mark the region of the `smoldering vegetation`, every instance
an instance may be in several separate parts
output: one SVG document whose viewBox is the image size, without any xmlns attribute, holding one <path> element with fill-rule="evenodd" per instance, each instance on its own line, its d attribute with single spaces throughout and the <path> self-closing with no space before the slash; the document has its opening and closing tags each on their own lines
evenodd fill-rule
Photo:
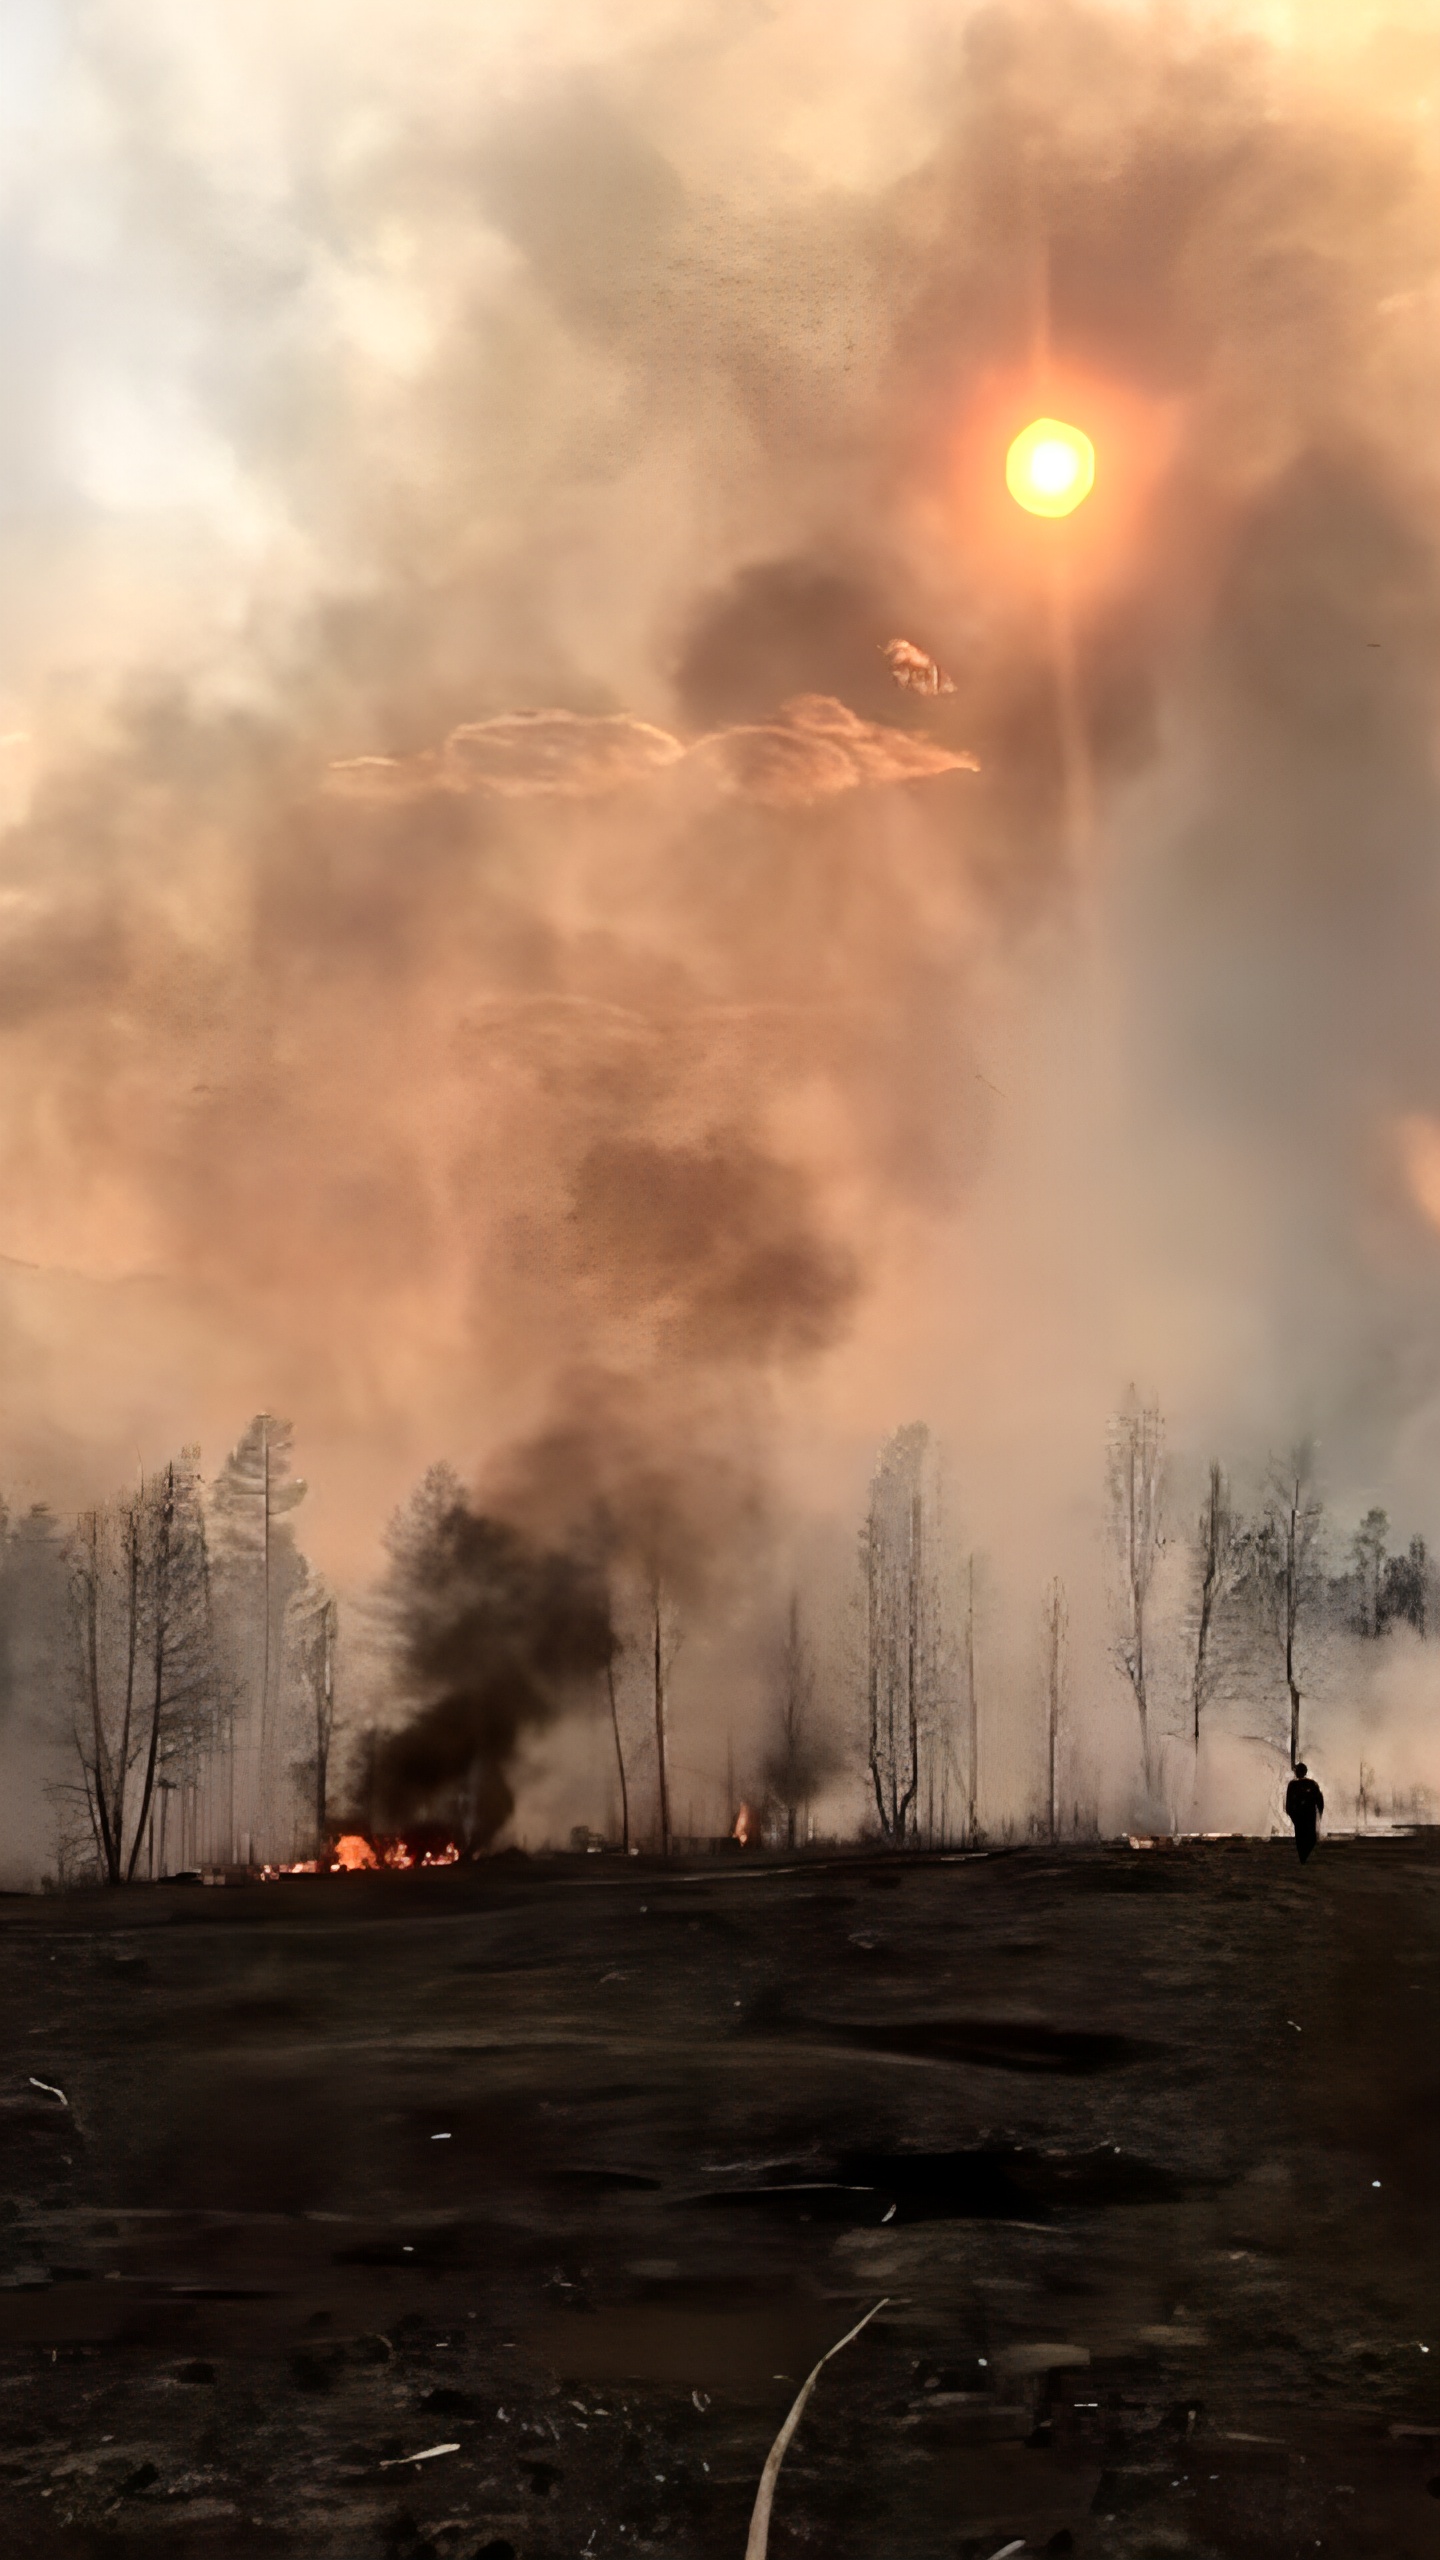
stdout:
<svg viewBox="0 0 1440 2560">
<path fill-rule="evenodd" d="M 392 1820 L 443 1795 L 551 1829 L 613 1821 L 606 1751 L 658 1802 L 665 1716 L 688 1731 L 669 1829 L 727 1827 L 741 1789 L 792 1795 L 781 1827 L 871 1818 L 900 1832 L 1173 1813 L 1197 1695 L 1220 1682 L 1241 1753 L 1288 1745 L 1296 1684 L 1272 1659 L 1277 1565 L 1266 1457 L 1310 1433 L 1337 1522 L 1382 1506 L 1436 1543 L 1440 1065 L 1433 1003 L 1436 157 L 1412 64 L 1053 0 L 969 11 L 943 33 L 902 10 L 879 68 L 855 26 L 699 17 L 682 46 L 648 24 L 537 16 L 522 48 L 435 0 L 431 45 L 369 0 L 339 61 L 311 25 L 271 26 L 262 47 L 127 0 L 63 62 L 27 61 L 0 268 L 26 324 L 3 432 L 0 1240 L 9 1480 L 70 1522 L 256 1407 L 292 1413 L 311 1460 L 313 1570 L 292 1592 L 283 1520 L 216 1571 L 206 1767 L 240 1772 L 188 1820 L 186 1857 L 296 1852 L 323 1833 L 332 1717 L 362 1733 Z M 1409 1618 L 1362 1637 L 1337 1609 L 1332 1729 L 1346 1771 L 1382 1712 L 1401 1789 L 1429 1772 L 1428 1642 Z M 112 1504 L 99 1641 L 107 1787 L 144 1731 L 132 1689 L 164 1618 L 154 1537 Z M 1144 1592 L 1116 1558 L 1105 1432 L 1131 1374 L 1153 1382 L 1179 1451 Z M 457 1470 L 456 1539 L 407 1647 L 367 1602 L 382 1525 L 439 1455 Z M 1094 495 L 1069 529 L 1021 524 L 999 474 L 1011 427 L 1049 406 L 1085 412 L 1101 459 Z M 1197 1600 L 1186 1560 L 1211 1451 L 1236 1467 L 1246 1572 Z M 948 1454 L 947 1495 L 924 1494 L 918 1596 L 893 1433 L 921 1413 Z M 1215 1715 L 1195 1818 L 1265 1815 Z M 776 1693 L 814 1695 L 815 1758 L 774 1734 Z M 28 1707 L 6 1729 L 34 1790 L 50 1776 Z M 578 1650 L 514 1632 L 544 1589 Z M 897 636 L 949 686 L 896 681 Z M 1069 724 L 1056 637 L 1057 575 L 1074 664 Z"/>
</svg>

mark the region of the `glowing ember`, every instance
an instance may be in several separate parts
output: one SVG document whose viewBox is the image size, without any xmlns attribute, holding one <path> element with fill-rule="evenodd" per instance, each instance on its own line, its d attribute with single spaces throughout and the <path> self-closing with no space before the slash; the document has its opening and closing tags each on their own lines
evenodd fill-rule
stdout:
<svg viewBox="0 0 1440 2560">
<path fill-rule="evenodd" d="M 1044 418 L 1033 421 L 1011 444 L 1006 459 L 1006 483 L 1014 500 L 1028 512 L 1047 517 L 1067 516 L 1085 499 L 1094 483 L 1095 448 L 1082 430 L 1059 420 Z"/>
<path fill-rule="evenodd" d="M 360 1835 L 343 1835 L 336 1843 L 330 1870 L 358 1871 L 378 1868 L 380 1861 L 370 1843 Z"/>
</svg>

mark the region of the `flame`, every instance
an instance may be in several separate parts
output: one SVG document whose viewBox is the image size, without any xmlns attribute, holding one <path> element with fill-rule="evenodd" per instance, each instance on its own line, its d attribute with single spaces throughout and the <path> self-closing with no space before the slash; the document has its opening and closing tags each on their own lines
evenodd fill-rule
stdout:
<svg viewBox="0 0 1440 2560">
<path fill-rule="evenodd" d="M 418 1849 L 402 1836 L 373 1843 L 361 1834 L 344 1834 L 337 1841 L 329 1859 L 308 1859 L 287 1863 L 266 1863 L 257 1870 L 261 1881 L 272 1881 L 284 1876 L 389 1870 L 408 1870 L 443 1867 L 460 1863 L 463 1852 L 453 1839 Z"/>
<path fill-rule="evenodd" d="M 741 1802 L 731 1837 L 742 1846 L 749 1845 L 756 1834 L 757 1825 L 754 1810 L 748 1803 Z"/>
<path fill-rule="evenodd" d="M 359 1834 L 347 1834 L 337 1841 L 330 1872 L 388 1869 L 398 1871 L 442 1867 L 459 1863 L 462 1852 L 457 1842 L 447 1839 L 437 1846 L 415 1847 L 402 1836 L 382 1840 L 374 1844 Z"/>
<path fill-rule="evenodd" d="M 1095 479 L 1095 449 L 1089 437 L 1079 428 L 1053 418 L 1034 419 L 1011 443 L 1006 458 L 1006 483 L 1012 497 L 1030 514 L 1058 518 L 1069 514 L 1087 497 Z"/>
<path fill-rule="evenodd" d="M 362 1835 L 348 1834 L 340 1837 L 336 1844 L 330 1872 L 372 1870 L 378 1868 L 380 1861 L 370 1843 Z"/>
</svg>

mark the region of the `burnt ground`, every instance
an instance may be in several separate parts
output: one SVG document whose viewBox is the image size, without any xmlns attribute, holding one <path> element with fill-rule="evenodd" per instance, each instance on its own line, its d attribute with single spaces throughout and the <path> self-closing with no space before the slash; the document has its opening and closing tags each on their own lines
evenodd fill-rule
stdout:
<svg viewBox="0 0 1440 2560">
<path fill-rule="evenodd" d="M 791 1865 L 721 1859 L 668 1871 L 610 1859 L 0 1903 L 0 2552 L 53 2555 L 611 2560 L 626 2551 L 741 2556 L 758 2472 L 797 2383 L 817 2354 L 883 2295 L 888 2308 L 823 2374 L 779 2481 L 773 2560 L 984 2560 L 1007 2544 L 1077 2557 L 1440 2552 L 1440 1836 L 1323 1845 L 1307 1870 L 1278 1842 Z"/>
</svg>

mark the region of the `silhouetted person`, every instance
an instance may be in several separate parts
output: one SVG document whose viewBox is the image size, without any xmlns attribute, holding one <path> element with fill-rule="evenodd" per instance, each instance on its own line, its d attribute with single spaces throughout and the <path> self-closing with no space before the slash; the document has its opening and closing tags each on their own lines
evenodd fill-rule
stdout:
<svg viewBox="0 0 1440 2560">
<path fill-rule="evenodd" d="M 1302 1863 L 1308 1859 L 1316 1844 L 1318 1818 L 1324 1808 L 1323 1795 L 1316 1781 L 1309 1776 L 1305 1762 L 1297 1762 L 1285 1795 L 1285 1811 L 1294 1828 L 1299 1856 Z"/>
</svg>

